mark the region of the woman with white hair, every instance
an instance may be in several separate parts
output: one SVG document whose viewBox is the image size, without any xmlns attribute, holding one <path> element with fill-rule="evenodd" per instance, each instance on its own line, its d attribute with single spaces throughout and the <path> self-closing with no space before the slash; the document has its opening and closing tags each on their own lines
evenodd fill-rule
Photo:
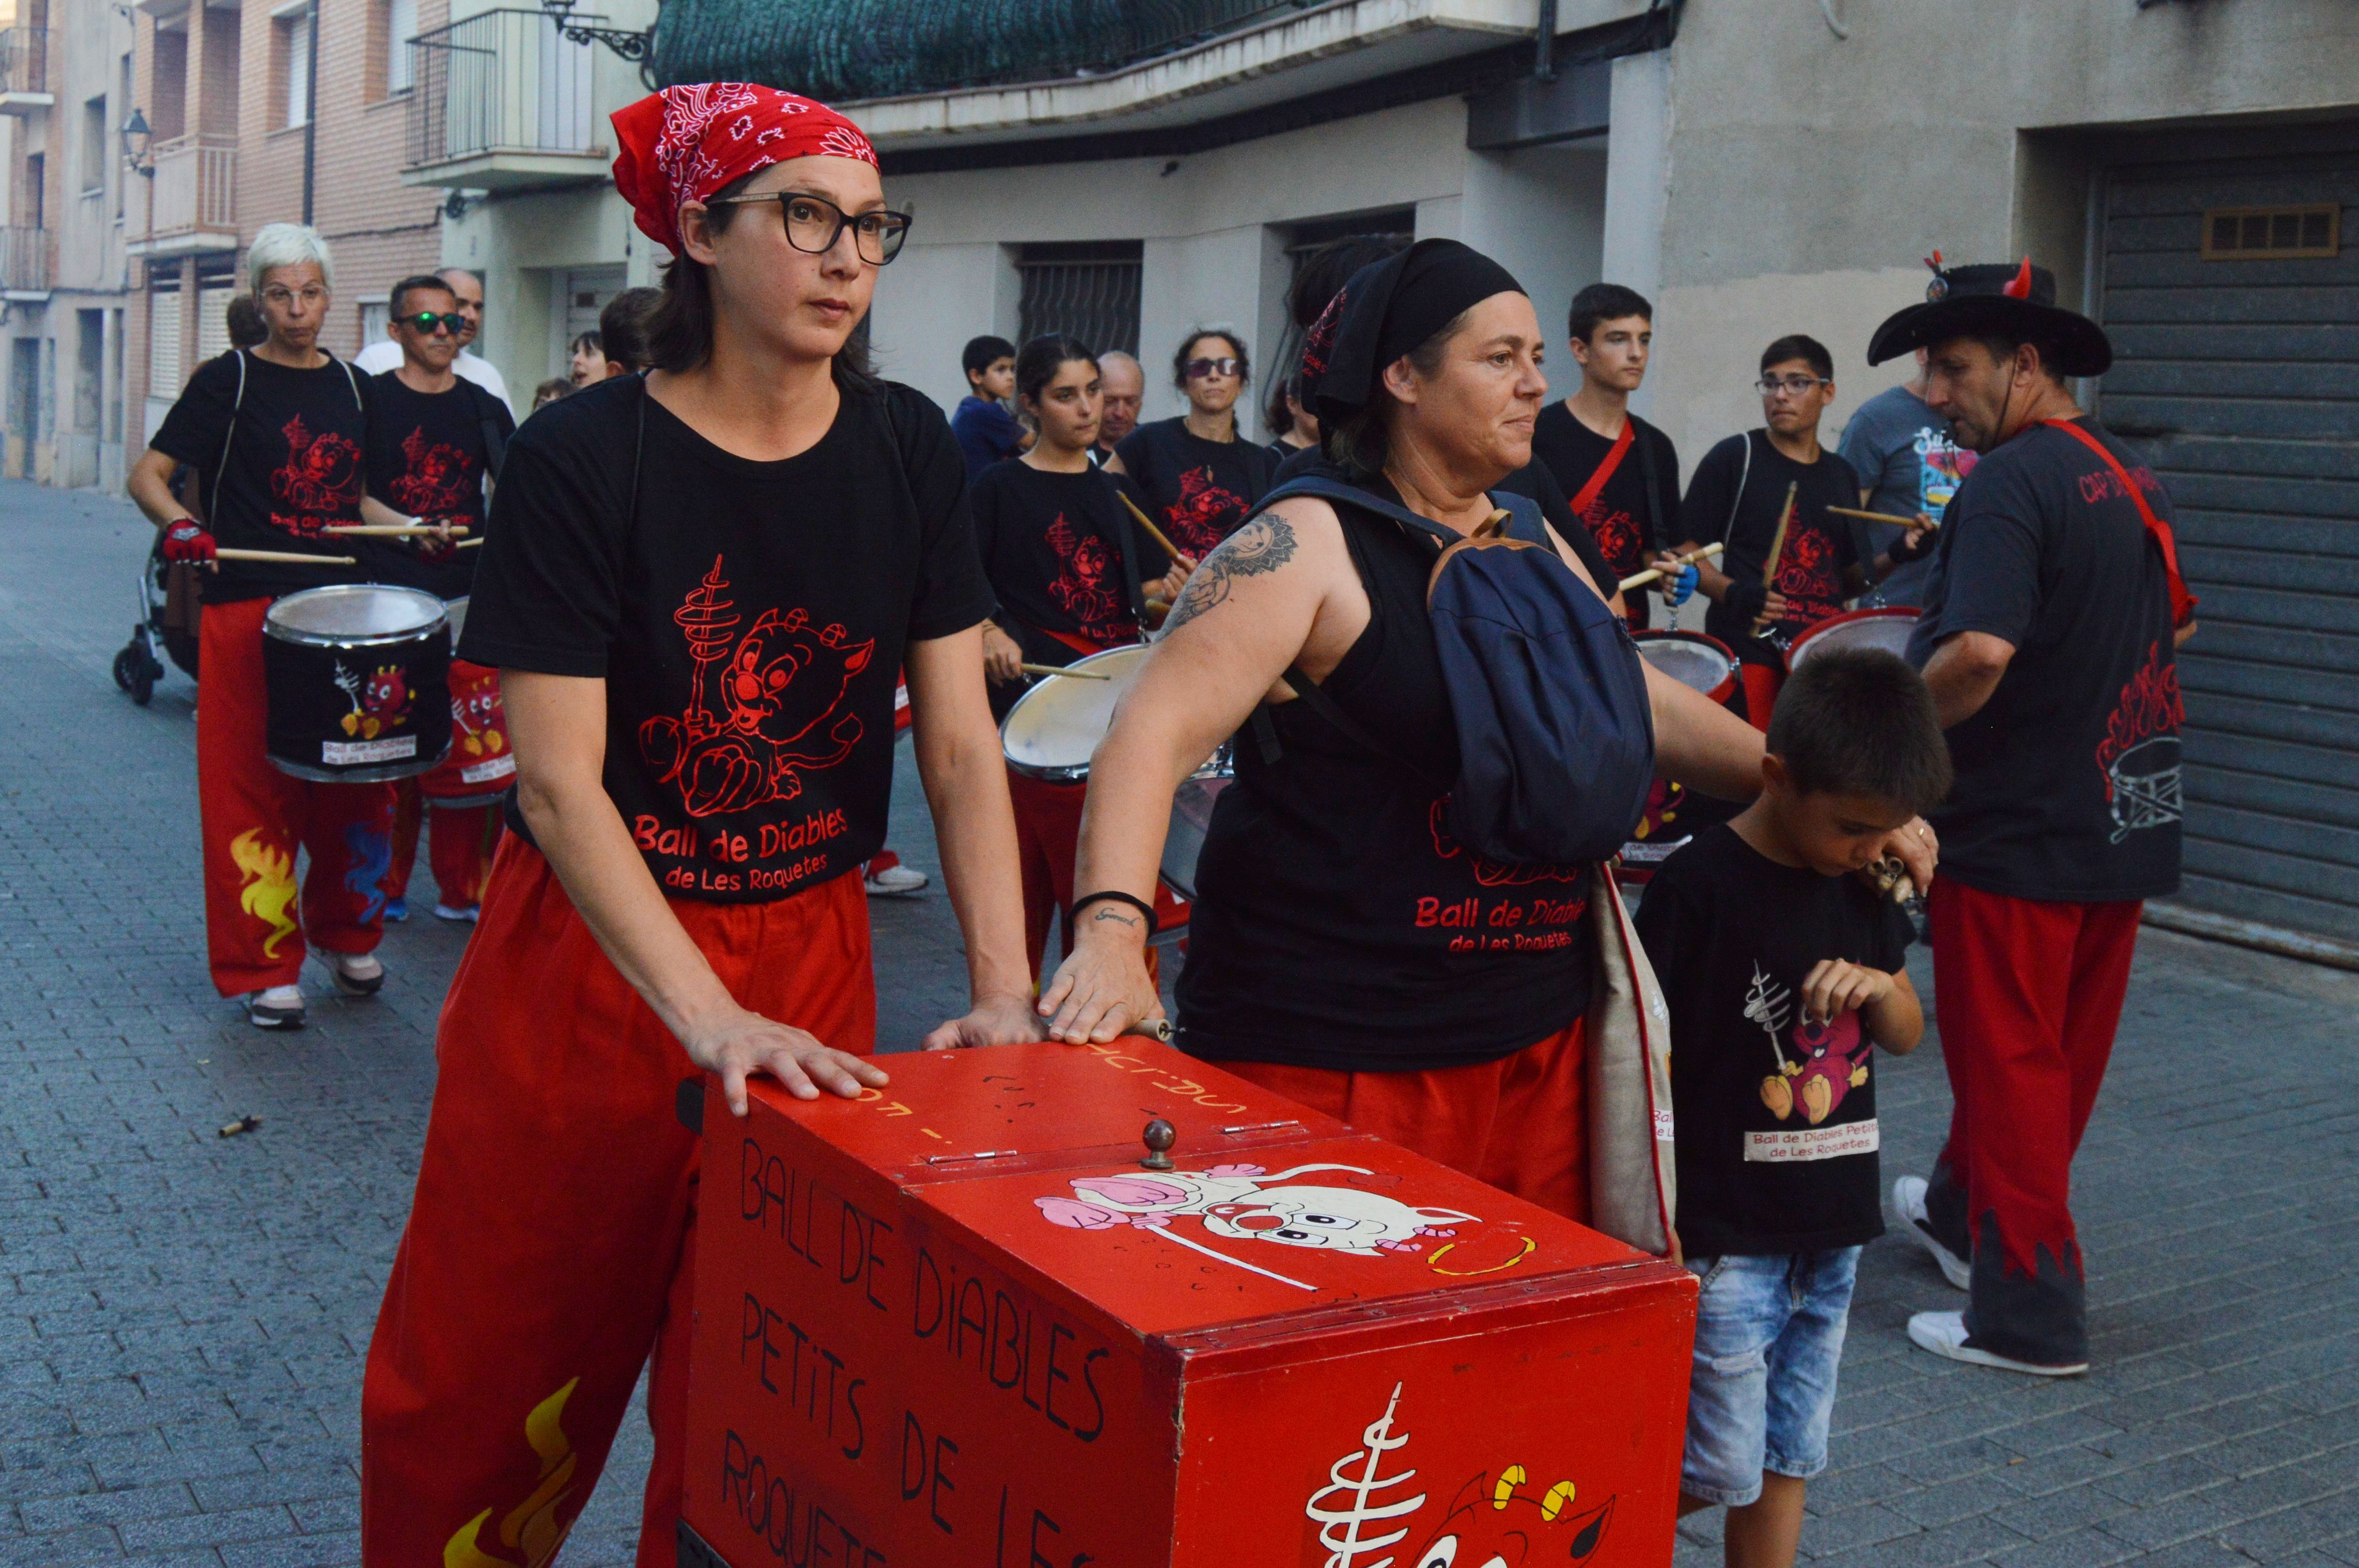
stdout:
<svg viewBox="0 0 2359 1568">
<path fill-rule="evenodd" d="M 263 621 L 271 600 L 290 591 L 361 579 L 354 567 L 218 559 L 217 546 L 331 556 L 342 554 L 322 529 L 361 522 L 365 423 L 360 379 L 316 342 L 331 307 L 332 263 L 325 242 L 310 227 L 277 222 L 261 228 L 248 252 L 249 285 L 269 332 L 264 343 L 206 362 L 192 376 L 128 477 L 129 496 L 161 531 L 166 558 L 206 565 L 199 651 L 204 686 L 196 730 L 209 961 L 220 994 L 245 997 L 250 1022 L 269 1030 L 300 1027 L 306 1012 L 298 979 L 308 945 L 317 949 L 340 991 L 364 997 L 381 989 L 382 888 L 393 802 L 391 785 L 312 783 L 282 773 L 266 759 Z M 168 488 L 176 464 L 198 470 L 206 521 L 193 520 Z M 310 856 L 299 905 L 293 871 L 299 846 Z"/>
</svg>

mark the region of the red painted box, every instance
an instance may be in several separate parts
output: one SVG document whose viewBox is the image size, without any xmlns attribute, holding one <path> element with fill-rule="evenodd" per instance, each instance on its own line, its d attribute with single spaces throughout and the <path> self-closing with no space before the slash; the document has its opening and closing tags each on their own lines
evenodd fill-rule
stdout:
<svg viewBox="0 0 2359 1568">
<path fill-rule="evenodd" d="M 1667 1563 L 1670 1554 L 1696 1292 L 1687 1272 L 1151 1043 L 1129 1038 L 1111 1046 L 1037 1045 L 889 1058 L 892 1086 L 861 1101 L 797 1102 L 763 1085 L 745 1120 L 708 1113 L 697 1253 L 682 1563 L 945 1568 L 1429 1568 Z M 1179 1130 L 1169 1173 L 1143 1169 L 1142 1129 L 1158 1116 Z"/>
</svg>

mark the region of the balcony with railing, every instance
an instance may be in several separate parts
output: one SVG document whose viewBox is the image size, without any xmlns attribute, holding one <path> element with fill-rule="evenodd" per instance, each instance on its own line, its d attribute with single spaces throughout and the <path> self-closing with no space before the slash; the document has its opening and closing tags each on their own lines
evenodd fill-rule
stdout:
<svg viewBox="0 0 2359 1568">
<path fill-rule="evenodd" d="M 49 33 L 45 27 L 12 27 L 0 30 L 0 114 L 28 114 L 46 111 L 54 102 L 49 79 Z"/>
<path fill-rule="evenodd" d="M 55 257 L 54 232 L 44 228 L 13 225 L 0 228 L 0 293 L 11 298 L 26 296 L 46 296 L 52 287 Z"/>
<path fill-rule="evenodd" d="M 155 145 L 146 231 L 129 235 L 128 253 L 151 259 L 237 249 L 234 201 L 236 154 L 234 141 L 225 137 L 190 134 Z"/>
<path fill-rule="evenodd" d="M 408 105 L 404 183 L 492 189 L 547 188 L 604 179 L 610 155 L 601 141 L 593 95 L 595 55 L 591 45 L 566 41 L 550 17 L 538 10 L 497 9 L 473 16 L 411 39 L 415 83 Z"/>
</svg>

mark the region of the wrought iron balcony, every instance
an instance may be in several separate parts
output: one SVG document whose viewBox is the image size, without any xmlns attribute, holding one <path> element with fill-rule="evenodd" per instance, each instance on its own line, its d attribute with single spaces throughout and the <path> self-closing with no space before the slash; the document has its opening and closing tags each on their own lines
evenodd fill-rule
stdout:
<svg viewBox="0 0 2359 1568">
<path fill-rule="evenodd" d="M 1309 7 L 1317 0 L 667 0 L 656 34 L 656 75 L 663 82 L 741 79 L 776 83 L 829 101 L 865 100 L 996 83 L 1052 80 L 1099 73 Z"/>
<path fill-rule="evenodd" d="M 0 229 L 0 291 L 11 296 L 25 294 L 46 294 L 52 286 L 55 255 L 54 232 L 42 227 L 7 226 Z"/>
<path fill-rule="evenodd" d="M 602 144 L 593 92 L 595 55 L 589 44 L 567 41 L 554 20 L 538 10 L 499 9 L 472 16 L 412 39 L 415 87 L 408 105 L 404 183 L 484 189 L 523 189 L 603 178 L 609 156 Z"/>
<path fill-rule="evenodd" d="M 34 114 L 51 106 L 53 102 L 47 68 L 49 61 L 49 33 L 44 27 L 15 27 L 0 29 L 0 114 Z"/>
</svg>

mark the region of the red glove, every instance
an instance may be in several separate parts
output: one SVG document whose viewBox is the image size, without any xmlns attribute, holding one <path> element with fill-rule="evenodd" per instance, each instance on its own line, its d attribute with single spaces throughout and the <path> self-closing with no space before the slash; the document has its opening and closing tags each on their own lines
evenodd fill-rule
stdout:
<svg viewBox="0 0 2359 1568">
<path fill-rule="evenodd" d="M 192 519 L 183 518 L 168 526 L 163 532 L 161 549 L 165 560 L 175 563 L 201 563 L 215 561 L 217 556 L 216 540 L 203 526 Z"/>
</svg>

